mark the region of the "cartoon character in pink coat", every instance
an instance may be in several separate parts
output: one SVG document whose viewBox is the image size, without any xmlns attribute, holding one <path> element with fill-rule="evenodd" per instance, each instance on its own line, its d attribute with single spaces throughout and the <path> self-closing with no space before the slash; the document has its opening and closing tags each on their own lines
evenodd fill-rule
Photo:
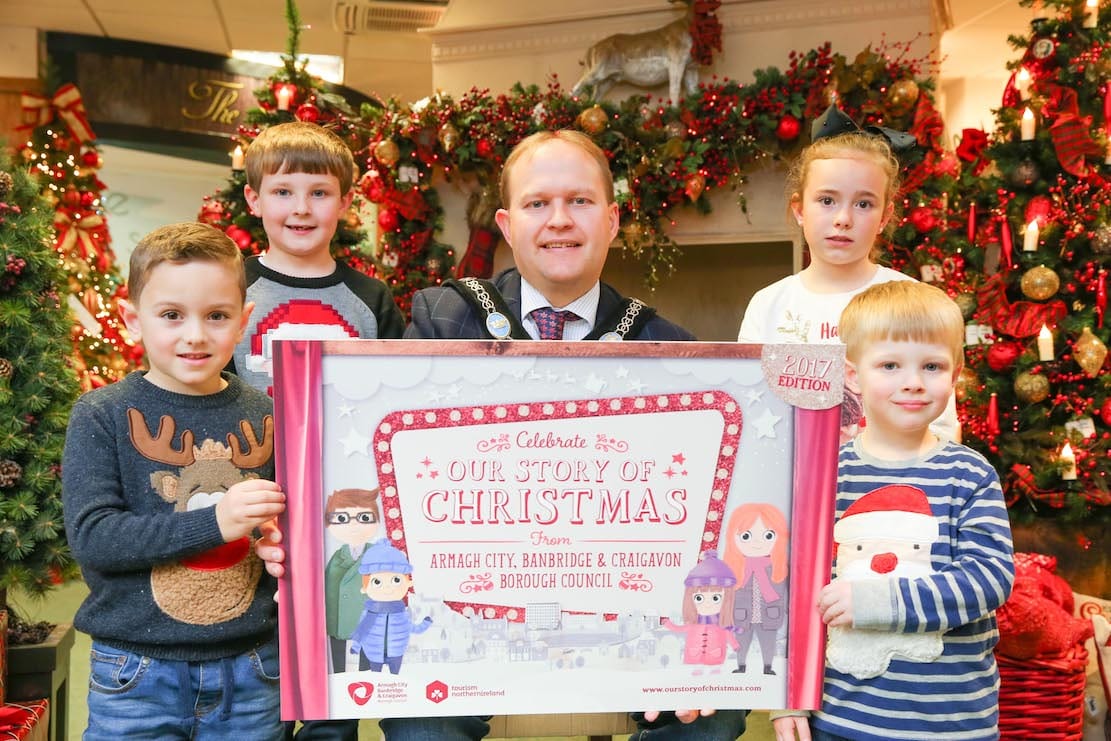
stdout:
<svg viewBox="0 0 1111 741">
<path fill-rule="evenodd" d="M 665 618 L 662 623 L 668 630 L 686 633 L 683 659 L 685 664 L 716 666 L 722 665 L 726 658 L 728 648 L 738 649 L 738 642 L 733 631 L 733 607 L 736 578 L 728 565 L 718 558 L 715 551 L 707 551 L 700 562 L 694 566 L 683 582 L 686 588 L 683 600 L 683 625 L 676 625 L 669 619 Z"/>
</svg>

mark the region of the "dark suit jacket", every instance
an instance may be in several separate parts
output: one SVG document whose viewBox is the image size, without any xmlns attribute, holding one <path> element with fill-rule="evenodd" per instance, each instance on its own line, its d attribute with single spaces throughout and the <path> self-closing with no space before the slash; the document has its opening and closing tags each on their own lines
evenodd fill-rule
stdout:
<svg viewBox="0 0 1111 741">
<path fill-rule="evenodd" d="M 485 330 L 485 316 L 479 314 L 455 289 L 448 287 L 435 287 L 420 290 L 413 296 L 411 320 L 403 336 L 408 339 L 490 339 Z M 684 329 L 658 316 L 654 316 L 644 326 L 635 340 L 648 341 L 691 341 L 697 339 Z M 493 282 L 517 319 L 521 320 L 521 275 L 516 269 L 509 269 L 494 277 Z M 612 287 L 602 282 L 597 316 L 600 320 L 617 309 L 623 297 Z"/>
</svg>

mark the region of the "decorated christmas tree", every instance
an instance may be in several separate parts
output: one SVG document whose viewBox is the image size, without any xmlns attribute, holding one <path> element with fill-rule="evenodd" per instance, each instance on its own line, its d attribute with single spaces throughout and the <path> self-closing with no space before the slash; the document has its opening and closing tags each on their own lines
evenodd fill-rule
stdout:
<svg viewBox="0 0 1111 741">
<path fill-rule="evenodd" d="M 957 154 L 962 162 L 963 186 L 949 204 L 953 219 L 941 253 L 933 253 L 934 279 L 946 286 L 965 312 L 970 343 L 957 392 L 965 442 L 987 455 L 999 472 L 1016 522 L 1039 515 L 1079 521 L 1111 515 L 1111 377 L 1104 371 L 1107 352 L 1107 271 L 1111 253 L 1111 196 L 1107 133 L 1111 108 L 1111 14 L 1100 19 L 1098 3 L 1051 1 L 1037 7 L 1030 35 L 1009 39 L 1022 56 L 1010 64 L 1013 73 L 996 114 L 996 128 L 991 140 L 982 132 L 966 130 Z"/>
<path fill-rule="evenodd" d="M 106 186 L 96 174 L 102 163 L 93 130 L 86 119 L 80 93 L 73 84 L 48 86 L 56 91 L 49 97 L 26 93 L 22 97 L 28 136 L 20 151 L 20 156 L 39 180 L 42 194 L 53 210 L 53 244 L 63 263 L 66 277 L 59 287 L 64 288 L 74 321 L 71 333 L 75 356 L 74 363 L 83 389 L 87 390 L 119 380 L 142 359 L 142 347 L 130 341 L 116 311 L 116 301 L 124 294 L 125 286 L 112 249 L 101 194 Z"/>
<path fill-rule="evenodd" d="M 266 238 L 261 219 L 250 214 L 244 195 L 244 187 L 247 183 L 243 163 L 245 153 L 250 144 L 265 127 L 295 120 L 318 124 L 334 131 L 351 147 L 358 166 L 364 160 L 368 134 L 361 121 L 374 107 L 366 103 L 362 112 L 355 112 L 341 95 L 324 91 L 321 81 L 307 72 L 308 59 L 299 56 L 300 34 L 303 26 L 294 0 L 286 0 L 286 16 L 289 32 L 286 52 L 282 58 L 284 63 L 269 79 L 267 85 L 254 91 L 259 107 L 249 111 L 247 124 L 239 127 L 235 150 L 232 156 L 232 170 L 226 185 L 213 196 L 205 197 L 198 219 L 225 231 L 238 245 L 245 256 L 258 254 L 266 249 Z M 332 254 L 358 270 L 374 276 L 377 270 L 373 253 L 373 230 L 368 234 L 360 215 L 360 194 L 356 191 L 356 199 L 344 220 L 340 223 L 332 244 Z"/>
<path fill-rule="evenodd" d="M 67 361 L 73 356 L 70 335 L 72 317 L 58 289 L 68 280 L 51 245 L 51 226 L 55 211 L 39 194 L 39 187 L 22 168 L 13 169 L 6 154 L 0 154 L 0 610 L 6 606 L 6 591 L 14 587 L 29 595 L 41 595 L 62 580 L 76 576 L 77 570 L 68 549 L 63 528 L 60 489 L 60 466 L 69 411 L 79 391 L 77 378 Z"/>
</svg>

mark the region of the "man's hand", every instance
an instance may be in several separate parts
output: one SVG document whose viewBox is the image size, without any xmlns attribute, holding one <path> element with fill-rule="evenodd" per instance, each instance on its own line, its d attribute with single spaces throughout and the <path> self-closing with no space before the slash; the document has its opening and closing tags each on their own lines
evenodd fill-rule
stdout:
<svg viewBox="0 0 1111 741">
<path fill-rule="evenodd" d="M 275 578 L 281 578 L 285 575 L 284 560 L 285 555 L 284 548 L 280 544 L 282 540 L 282 534 L 275 519 L 272 519 L 258 526 L 262 534 L 255 544 L 256 555 L 263 561 L 268 573 Z"/>
<path fill-rule="evenodd" d="M 851 627 L 853 623 L 852 591 L 850 581 L 843 579 L 838 579 L 827 585 L 819 592 L 818 610 L 824 623 L 832 627 Z"/>
<path fill-rule="evenodd" d="M 231 486 L 215 506 L 217 523 L 225 542 L 231 542 L 250 535 L 255 530 L 285 510 L 285 494 L 275 482 L 261 479 L 248 479 Z"/>
<path fill-rule="evenodd" d="M 693 723 L 699 716 L 710 716 L 716 713 L 716 709 L 704 709 L 700 710 L 678 710 L 674 711 L 678 720 L 685 724 Z M 645 721 L 651 722 L 655 721 L 659 716 L 661 711 L 657 710 L 644 711 Z"/>
</svg>

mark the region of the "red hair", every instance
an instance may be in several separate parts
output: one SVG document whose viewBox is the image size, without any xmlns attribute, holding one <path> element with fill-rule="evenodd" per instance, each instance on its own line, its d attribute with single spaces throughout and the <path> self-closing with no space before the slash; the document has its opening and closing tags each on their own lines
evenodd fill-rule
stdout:
<svg viewBox="0 0 1111 741">
<path fill-rule="evenodd" d="M 765 503 L 754 503 L 739 506 L 730 514 L 724 535 L 725 545 L 722 559 L 727 563 L 737 577 L 739 586 L 743 581 L 745 570 L 745 555 L 741 553 L 735 541 L 735 535 L 749 528 L 759 519 L 770 529 L 776 533 L 777 538 L 770 555 L 772 567 L 771 580 L 777 584 L 786 580 L 788 563 L 787 552 L 788 529 L 785 517 L 779 509 L 773 505 Z"/>
</svg>

